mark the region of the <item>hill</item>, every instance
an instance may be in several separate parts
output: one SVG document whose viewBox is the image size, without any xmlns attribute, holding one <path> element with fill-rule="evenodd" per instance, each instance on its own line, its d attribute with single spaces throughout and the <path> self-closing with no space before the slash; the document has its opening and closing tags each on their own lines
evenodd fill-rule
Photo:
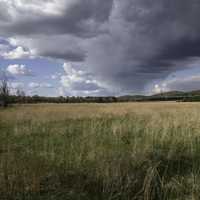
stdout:
<svg viewBox="0 0 200 200">
<path fill-rule="evenodd" d="M 196 90 L 194 91 L 190 91 L 186 92 L 180 91 L 171 91 L 147 96 L 143 95 L 128 95 L 116 97 L 115 96 L 99 97 L 92 97 L 94 96 L 86 97 L 52 97 L 32 96 L 10 96 L 9 99 L 9 104 L 24 104 L 45 103 L 104 103 L 125 102 L 138 102 L 159 101 L 171 101 L 188 102 L 199 101 L 200 103 L 200 90 Z"/>
<path fill-rule="evenodd" d="M 186 95 L 186 93 L 182 91 L 171 91 L 167 92 L 161 93 L 153 95 L 152 96 L 160 97 L 159 96 L 161 97 L 166 96 L 170 97 L 175 96 L 182 96 Z"/>
</svg>

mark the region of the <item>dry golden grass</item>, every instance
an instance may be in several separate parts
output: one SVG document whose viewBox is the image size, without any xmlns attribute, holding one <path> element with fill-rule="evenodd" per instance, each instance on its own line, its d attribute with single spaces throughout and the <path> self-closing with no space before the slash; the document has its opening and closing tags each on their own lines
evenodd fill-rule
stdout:
<svg viewBox="0 0 200 200">
<path fill-rule="evenodd" d="M 0 199 L 5 200 L 37 199 L 42 200 L 52 199 L 59 200 L 69 199 L 98 200 L 127 200 L 131 199 L 140 200 L 200 200 L 200 103 L 154 102 L 156 103 L 127 103 L 105 104 L 49 104 L 27 105 L 17 105 L 4 110 L 0 110 Z"/>
<path fill-rule="evenodd" d="M 6 110 L 0 110 L 0 119 L 8 121 L 11 120 L 30 119 L 39 120 L 37 121 L 44 120 L 61 120 L 70 118 L 75 119 L 88 117 L 86 118 L 100 117 L 104 115 L 122 116 L 128 114 L 142 114 L 159 115 L 163 113 L 168 113 L 174 115 L 180 115 L 185 114 L 189 116 L 198 115 L 200 112 L 200 103 L 188 103 L 166 102 L 152 102 L 148 103 L 122 103 L 100 104 L 91 104 L 93 103 L 87 104 L 42 104 L 22 105 L 18 105 Z"/>
</svg>

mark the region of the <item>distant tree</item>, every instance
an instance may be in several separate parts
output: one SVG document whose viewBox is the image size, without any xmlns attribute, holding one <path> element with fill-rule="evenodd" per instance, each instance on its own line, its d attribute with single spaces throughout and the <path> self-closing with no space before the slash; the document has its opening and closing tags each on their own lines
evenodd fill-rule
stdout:
<svg viewBox="0 0 200 200">
<path fill-rule="evenodd" d="M 18 88 L 16 92 L 16 100 L 12 102 L 19 103 L 26 103 L 26 95 L 24 91 L 22 89 Z"/>
<path fill-rule="evenodd" d="M 8 79 L 5 73 L 3 73 L 0 77 L 0 105 L 4 107 L 7 107 L 9 102 L 9 92 Z"/>
<path fill-rule="evenodd" d="M 25 97 L 25 92 L 23 90 L 19 89 L 17 89 L 16 94 L 18 97 Z"/>
</svg>

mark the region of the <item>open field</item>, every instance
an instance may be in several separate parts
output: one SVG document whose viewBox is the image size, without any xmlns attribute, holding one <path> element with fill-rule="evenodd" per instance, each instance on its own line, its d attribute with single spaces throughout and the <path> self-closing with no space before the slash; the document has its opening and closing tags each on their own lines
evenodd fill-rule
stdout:
<svg viewBox="0 0 200 200">
<path fill-rule="evenodd" d="M 4 110 L 0 110 L 0 200 L 7 200 L 113 200 L 200 200 L 200 103 L 185 103 L 163 102 L 161 103 L 132 103 L 110 104 L 46 104 L 14 106 Z"/>
</svg>

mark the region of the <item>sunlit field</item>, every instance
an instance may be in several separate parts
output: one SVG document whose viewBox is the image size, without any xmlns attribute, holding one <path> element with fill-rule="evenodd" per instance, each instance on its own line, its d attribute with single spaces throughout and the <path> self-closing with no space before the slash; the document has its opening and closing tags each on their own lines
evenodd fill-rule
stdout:
<svg viewBox="0 0 200 200">
<path fill-rule="evenodd" d="M 132 200 L 200 200 L 200 103 L 186 103 L 164 102 L 162 103 L 133 103 L 99 104 L 58 104 L 18 105 L 5 109 L 0 109 L 0 200 L 7 200 Z"/>
</svg>

